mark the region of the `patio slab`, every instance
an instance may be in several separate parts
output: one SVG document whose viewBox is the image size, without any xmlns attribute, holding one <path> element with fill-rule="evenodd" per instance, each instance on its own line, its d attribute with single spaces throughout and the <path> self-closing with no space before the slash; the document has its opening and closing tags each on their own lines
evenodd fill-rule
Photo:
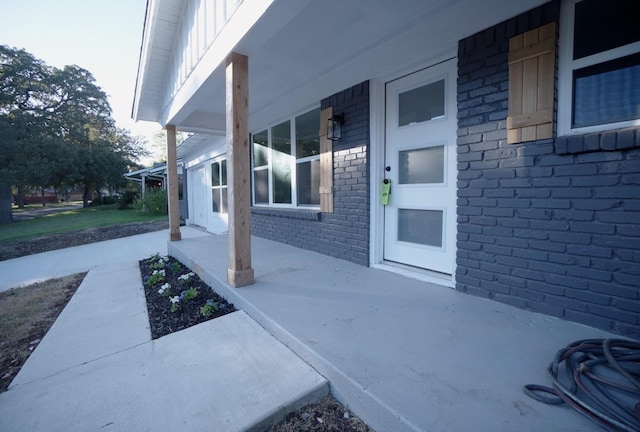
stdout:
<svg viewBox="0 0 640 432">
<path fill-rule="evenodd" d="M 226 284 L 227 237 L 204 234 L 168 244 L 169 253 L 189 266 L 226 298 L 247 313 L 330 381 L 333 394 L 377 431 L 539 431 L 602 431 L 600 427 L 566 406 L 548 406 L 529 399 L 522 391 L 523 384 L 535 383 L 548 385 L 545 369 L 557 350 L 578 339 L 614 337 L 610 333 L 461 293 L 452 289 L 412 279 L 389 272 L 365 267 L 256 237 L 251 238 L 256 284 L 236 289 Z"/>
</svg>

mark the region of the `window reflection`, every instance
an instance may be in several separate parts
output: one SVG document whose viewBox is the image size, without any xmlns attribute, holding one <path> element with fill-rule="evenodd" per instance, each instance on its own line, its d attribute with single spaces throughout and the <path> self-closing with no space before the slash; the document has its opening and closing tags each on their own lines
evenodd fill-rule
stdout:
<svg viewBox="0 0 640 432">
<path fill-rule="evenodd" d="M 445 94 L 444 96 L 445 83 L 444 79 L 436 82 L 407 91 L 399 94 L 399 109 L 398 116 L 399 126 L 403 126 L 435 119 L 444 116 L 445 110 Z"/>
</svg>

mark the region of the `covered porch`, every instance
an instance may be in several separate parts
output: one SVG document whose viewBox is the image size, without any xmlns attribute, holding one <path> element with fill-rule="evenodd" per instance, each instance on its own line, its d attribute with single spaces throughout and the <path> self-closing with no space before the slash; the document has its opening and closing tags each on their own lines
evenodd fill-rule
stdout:
<svg viewBox="0 0 640 432">
<path fill-rule="evenodd" d="M 604 331 L 526 311 L 385 271 L 365 267 L 257 237 L 252 238 L 255 285 L 235 289 L 227 283 L 228 236 L 202 233 L 167 244 L 169 253 L 186 264 L 223 296 L 244 311 L 330 381 L 331 392 L 377 431 L 511 431 L 515 430 L 600 431 L 598 426 L 567 406 L 544 405 L 529 398 L 522 392 L 522 385 L 532 383 L 550 385 L 545 370 L 557 350 L 578 339 L 614 337 Z"/>
</svg>

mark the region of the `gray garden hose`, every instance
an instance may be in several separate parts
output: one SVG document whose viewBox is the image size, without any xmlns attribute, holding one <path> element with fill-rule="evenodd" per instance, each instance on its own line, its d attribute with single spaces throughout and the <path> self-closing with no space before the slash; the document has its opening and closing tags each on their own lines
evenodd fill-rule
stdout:
<svg viewBox="0 0 640 432">
<path fill-rule="evenodd" d="M 524 385 L 523 391 L 530 397 L 546 404 L 559 404 L 566 403 L 587 417 L 613 431 L 640 432 L 640 343 L 621 339 L 588 339 L 574 342 L 558 351 L 547 369 L 547 374 L 551 380 L 552 387 L 533 384 Z M 565 367 L 564 374 L 559 369 L 563 362 Z"/>
</svg>

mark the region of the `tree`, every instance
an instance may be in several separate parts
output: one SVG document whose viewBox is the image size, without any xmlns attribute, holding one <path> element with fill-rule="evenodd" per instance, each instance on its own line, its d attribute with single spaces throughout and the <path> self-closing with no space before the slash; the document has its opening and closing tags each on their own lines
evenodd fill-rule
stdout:
<svg viewBox="0 0 640 432">
<path fill-rule="evenodd" d="M 166 134 L 164 130 L 161 129 L 156 132 L 153 135 L 151 146 L 151 155 L 155 162 L 166 162 L 166 156 L 167 152 L 166 143 Z M 192 134 L 185 132 L 178 131 L 176 134 L 176 145 L 179 145 L 191 136 Z"/>
<path fill-rule="evenodd" d="M 45 119 L 49 111 L 54 108 L 50 95 L 48 81 L 49 70 L 45 64 L 24 50 L 11 49 L 5 46 L 0 46 L 0 223 L 12 222 L 11 201 L 11 185 L 20 186 L 24 180 L 24 163 L 29 160 L 27 156 L 37 144 L 37 138 L 46 126 Z"/>
<path fill-rule="evenodd" d="M 0 46 L 0 223 L 11 222 L 11 187 L 40 187 L 82 185 L 84 189 L 84 205 L 88 205 L 91 192 L 106 186 L 118 186 L 122 181 L 122 175 L 144 151 L 142 139 L 129 136 L 129 132 L 116 128 L 106 94 L 96 84 L 93 75 L 88 71 L 77 66 L 66 66 L 62 69 L 49 67 L 26 51 Z"/>
</svg>

